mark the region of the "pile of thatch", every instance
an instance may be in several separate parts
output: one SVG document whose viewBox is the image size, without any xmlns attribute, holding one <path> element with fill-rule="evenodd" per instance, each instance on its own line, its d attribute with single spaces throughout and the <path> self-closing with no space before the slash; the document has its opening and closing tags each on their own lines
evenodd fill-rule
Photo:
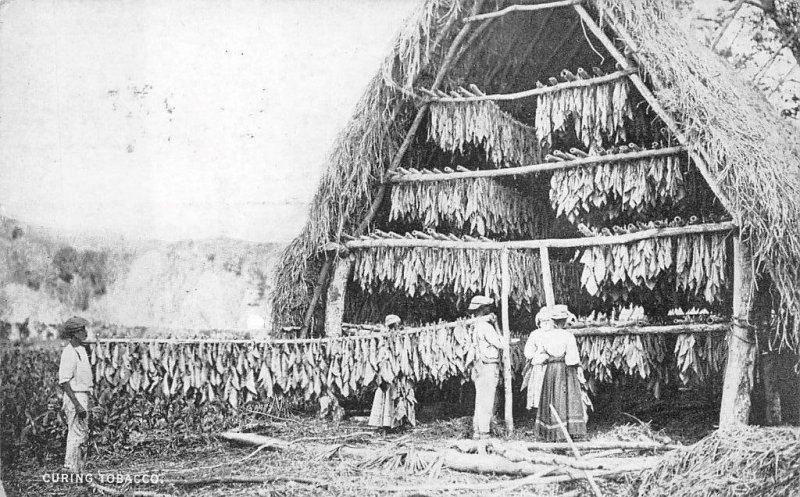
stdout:
<svg viewBox="0 0 800 497">
<path fill-rule="evenodd" d="M 800 495 L 800 429 L 784 427 L 776 428 L 764 428 L 745 426 L 734 430 L 718 431 L 690 447 L 675 451 L 669 455 L 657 466 L 644 474 L 638 495 L 652 497 L 664 496 L 674 497 L 733 496 L 756 495 L 762 497 Z"/>
</svg>

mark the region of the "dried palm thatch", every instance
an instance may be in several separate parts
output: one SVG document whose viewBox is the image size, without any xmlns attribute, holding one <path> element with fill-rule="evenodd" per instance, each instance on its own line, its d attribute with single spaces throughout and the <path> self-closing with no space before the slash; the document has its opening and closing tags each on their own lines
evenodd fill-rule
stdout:
<svg viewBox="0 0 800 497">
<path fill-rule="evenodd" d="M 734 430 L 716 432 L 690 447 L 675 451 L 666 457 L 662 463 L 645 473 L 638 491 L 638 495 L 654 497 L 664 496 L 677 497 L 687 496 L 698 497 L 754 495 L 770 497 L 800 495 L 800 428 L 762 428 L 745 426 Z"/>
</svg>

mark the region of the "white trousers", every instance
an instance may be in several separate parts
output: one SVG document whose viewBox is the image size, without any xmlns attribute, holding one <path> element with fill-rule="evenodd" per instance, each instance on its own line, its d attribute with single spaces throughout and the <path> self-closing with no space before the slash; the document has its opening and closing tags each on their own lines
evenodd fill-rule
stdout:
<svg viewBox="0 0 800 497">
<path fill-rule="evenodd" d="M 88 424 L 89 396 L 87 392 L 76 392 L 75 396 L 78 401 L 87 411 L 87 415 L 81 418 L 77 416 L 76 409 L 71 399 L 65 393 L 64 398 L 63 409 L 67 419 L 68 431 L 64 466 L 67 470 L 78 473 L 82 472 L 89 437 Z"/>
<path fill-rule="evenodd" d="M 494 410 L 496 390 L 499 380 L 499 363 L 486 363 L 479 361 L 474 365 L 473 378 L 475 389 L 475 408 L 473 420 L 473 431 L 477 434 L 488 434 L 490 431 L 490 425 Z"/>
</svg>

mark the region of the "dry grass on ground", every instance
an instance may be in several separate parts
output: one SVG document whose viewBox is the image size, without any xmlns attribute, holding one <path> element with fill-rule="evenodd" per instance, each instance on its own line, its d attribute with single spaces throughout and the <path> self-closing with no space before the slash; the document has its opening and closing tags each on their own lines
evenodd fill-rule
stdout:
<svg viewBox="0 0 800 497">
<path fill-rule="evenodd" d="M 256 417 L 254 422 L 242 429 L 292 442 L 288 449 L 279 451 L 256 450 L 251 446 L 238 446 L 215 438 L 212 434 L 185 436 L 173 436 L 165 432 L 151 432 L 128 451 L 91 456 L 89 469 L 95 473 L 157 474 L 161 480 L 187 480 L 216 477 L 275 477 L 304 479 L 314 483 L 282 480 L 266 483 L 218 484 L 191 486 L 163 485 L 139 485 L 134 490 L 156 492 L 177 496 L 190 495 L 204 496 L 329 495 L 359 496 L 386 495 L 387 487 L 406 487 L 410 490 L 394 495 L 483 495 L 500 493 L 483 490 L 451 490 L 458 485 L 496 483 L 509 480 L 514 477 L 470 474 L 441 469 L 427 472 L 409 470 L 403 465 L 390 469 L 380 465 L 366 467 L 363 461 L 333 453 L 330 447 L 340 444 L 382 451 L 389 455 L 403 449 L 430 450 L 444 449 L 454 439 L 464 438 L 471 432 L 471 418 L 465 417 L 431 421 L 412 429 L 393 433 L 376 432 L 352 420 L 339 423 L 324 422 L 311 417 L 278 417 Z M 54 454 L 43 468 L 33 463 L 6 471 L 4 478 L 8 495 L 98 495 L 78 484 L 44 484 L 42 475 L 58 471 L 61 462 Z M 664 431 L 655 433 L 647 426 L 633 420 L 631 425 L 596 425 L 589 437 L 600 440 L 634 440 L 653 439 L 664 441 Z M 566 492 L 589 488 L 578 483 L 540 487 L 526 487 L 509 491 L 501 495 L 561 495 Z M 631 495 L 637 483 L 633 477 L 600 483 L 607 495 Z M 513 439 L 531 439 L 531 420 L 519 420 Z M 450 491 L 425 489 L 444 484 L 452 486 Z"/>
</svg>

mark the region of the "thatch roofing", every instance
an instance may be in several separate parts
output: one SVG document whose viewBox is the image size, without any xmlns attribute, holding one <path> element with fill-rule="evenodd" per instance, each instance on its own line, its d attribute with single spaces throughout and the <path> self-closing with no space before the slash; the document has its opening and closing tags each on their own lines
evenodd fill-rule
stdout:
<svg viewBox="0 0 800 497">
<path fill-rule="evenodd" d="M 798 321 L 791 317 L 800 314 L 800 141 L 795 130 L 780 119 L 756 88 L 739 79 L 725 62 L 687 34 L 680 26 L 668 0 L 587 0 L 585 5 L 596 20 L 600 11 L 614 14 L 627 34 L 623 36 L 604 26 L 611 39 L 627 38 L 635 43 L 640 72 L 654 87 L 654 93 L 688 138 L 690 146 L 705 153 L 718 183 L 733 205 L 734 214 L 746 236 L 759 269 L 769 275 L 780 300 L 780 336 L 794 346 L 798 344 Z M 375 78 L 371 81 L 350 122 L 337 138 L 302 232 L 283 253 L 278 268 L 274 298 L 275 325 L 300 324 L 322 261 L 320 247 L 346 233 L 353 233 L 367 211 L 381 177 L 396 152 L 415 113 L 414 102 L 400 89 L 429 85 L 456 33 L 476 4 L 471 0 L 426 0 L 404 26 Z M 614 62 L 588 32 L 570 7 L 530 13 L 515 13 L 494 20 L 477 35 L 467 40 L 444 85 L 476 84 L 492 92 L 510 92 L 531 88 L 531 82 L 559 73 L 562 68 L 601 66 L 612 71 Z M 499 5 L 478 0 L 481 12 L 495 11 Z"/>
</svg>

